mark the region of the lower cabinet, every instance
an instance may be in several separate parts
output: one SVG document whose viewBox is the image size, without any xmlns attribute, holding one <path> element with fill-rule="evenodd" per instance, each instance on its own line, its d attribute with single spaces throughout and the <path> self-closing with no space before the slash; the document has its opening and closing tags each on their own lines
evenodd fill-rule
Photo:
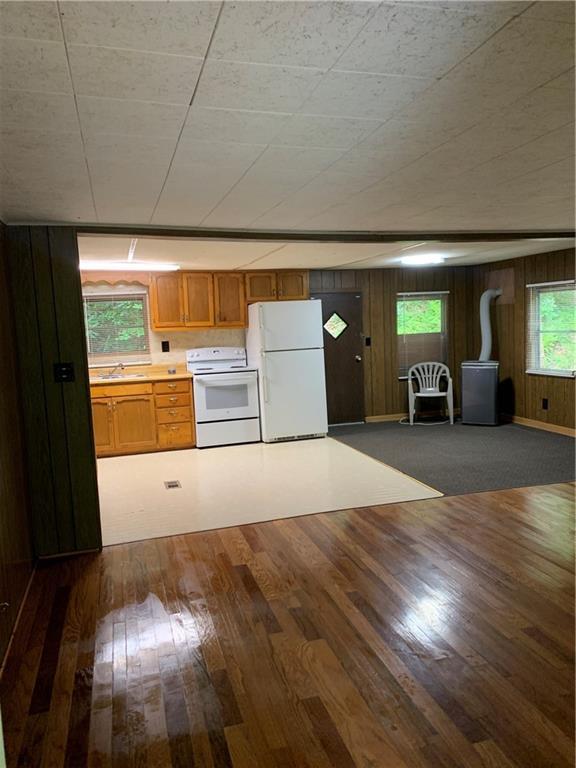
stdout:
<svg viewBox="0 0 576 768">
<path fill-rule="evenodd" d="M 194 422 L 190 379 L 174 381 L 164 381 L 135 385 L 125 384 L 94 386 L 91 391 L 94 438 L 97 457 L 129 454 L 181 447 L 192 447 L 194 443 Z"/>
</svg>

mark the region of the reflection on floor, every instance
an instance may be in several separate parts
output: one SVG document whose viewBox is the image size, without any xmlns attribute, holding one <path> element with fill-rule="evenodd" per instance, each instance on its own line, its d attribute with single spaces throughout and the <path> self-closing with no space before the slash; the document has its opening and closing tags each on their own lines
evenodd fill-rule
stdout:
<svg viewBox="0 0 576 768">
<path fill-rule="evenodd" d="M 201 450 L 197 449 L 101 459 L 97 464 L 104 545 L 328 511 L 438 497 L 441 493 L 331 438 L 274 444 L 259 443 Z M 164 484 L 170 481 L 179 481 L 181 487 L 168 490 Z"/>
<path fill-rule="evenodd" d="M 45 564 L 35 575 L 0 686 L 9 768 L 24 766 L 193 768 L 567 768 L 573 767 L 573 487 L 548 486 L 322 514 L 105 548 L 103 552 Z"/>
</svg>

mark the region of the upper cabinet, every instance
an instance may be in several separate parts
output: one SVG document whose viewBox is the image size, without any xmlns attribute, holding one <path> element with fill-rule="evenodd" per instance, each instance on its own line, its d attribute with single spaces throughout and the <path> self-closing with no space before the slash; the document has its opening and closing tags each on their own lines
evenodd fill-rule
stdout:
<svg viewBox="0 0 576 768">
<path fill-rule="evenodd" d="M 303 300 L 309 298 L 309 273 L 306 271 L 282 271 L 277 273 L 278 295 L 278 300 Z"/>
<path fill-rule="evenodd" d="M 261 271 L 247 272 L 245 276 L 246 284 L 246 298 L 247 302 L 278 300 L 301 300 L 309 298 L 309 288 L 308 271 L 304 270 L 286 271 L 269 272 Z"/>
<path fill-rule="evenodd" d="M 249 302 L 254 302 L 275 300 L 277 297 L 277 281 L 275 272 L 248 272 L 245 274 L 246 288 L 246 300 Z"/>
<path fill-rule="evenodd" d="M 157 275 L 152 278 L 150 290 L 151 318 L 152 328 L 156 330 L 184 330 L 190 328 L 215 327 L 246 327 L 246 304 L 259 301 L 290 300 L 309 299 L 309 287 L 308 272 L 304 270 L 292 271 L 278 271 L 230 272 L 182 272 Z"/>
<path fill-rule="evenodd" d="M 182 278 L 180 274 L 172 273 L 154 276 L 151 287 L 151 302 L 152 324 L 155 329 L 172 328 L 184 328 L 185 316 L 182 285 Z"/>
<path fill-rule="evenodd" d="M 221 327 L 244 327 L 246 323 L 246 310 L 244 286 L 244 274 L 236 272 L 214 273 L 215 319 L 215 325 Z"/>
<path fill-rule="evenodd" d="M 185 314 L 185 325 L 189 327 L 209 327 L 214 325 L 214 302 L 213 277 L 211 273 L 189 272 L 182 275 L 183 281 L 184 310 Z"/>
</svg>

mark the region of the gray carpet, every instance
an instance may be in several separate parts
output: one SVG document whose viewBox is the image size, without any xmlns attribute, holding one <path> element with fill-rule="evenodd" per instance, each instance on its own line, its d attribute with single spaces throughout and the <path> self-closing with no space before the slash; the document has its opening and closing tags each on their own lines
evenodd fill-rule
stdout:
<svg viewBox="0 0 576 768">
<path fill-rule="evenodd" d="M 465 425 L 458 423 L 454 425 L 410 426 L 388 422 L 330 428 L 330 436 L 370 456 L 379 460 L 448 495 L 457 495 L 485 491 L 573 481 L 575 477 L 575 441 L 570 437 L 511 424 L 489 427 Z"/>
</svg>

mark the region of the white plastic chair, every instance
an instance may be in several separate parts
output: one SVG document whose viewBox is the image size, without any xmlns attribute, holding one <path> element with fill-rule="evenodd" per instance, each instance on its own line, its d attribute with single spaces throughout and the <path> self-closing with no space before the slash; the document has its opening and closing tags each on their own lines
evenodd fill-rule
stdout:
<svg viewBox="0 0 576 768">
<path fill-rule="evenodd" d="M 411 426 L 413 426 L 416 407 L 416 398 L 421 397 L 445 397 L 447 401 L 450 423 L 454 425 L 453 390 L 452 381 L 449 368 L 444 364 L 436 362 L 423 362 L 410 367 L 408 374 L 409 416 Z M 442 378 L 447 378 L 447 390 L 440 390 L 440 384 Z M 414 387 L 414 378 L 418 384 L 418 391 Z"/>
</svg>

